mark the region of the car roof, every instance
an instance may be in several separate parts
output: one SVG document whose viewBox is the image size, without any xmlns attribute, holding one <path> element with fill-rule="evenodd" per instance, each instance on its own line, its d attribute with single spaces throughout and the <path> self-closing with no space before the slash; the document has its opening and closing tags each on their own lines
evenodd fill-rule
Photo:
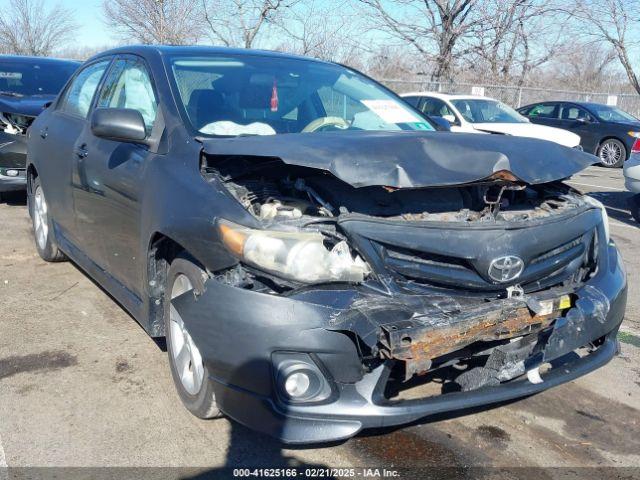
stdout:
<svg viewBox="0 0 640 480">
<path fill-rule="evenodd" d="M 12 62 L 12 61 L 24 63 L 30 63 L 37 64 L 35 63 L 64 64 L 73 64 L 78 65 L 83 62 L 75 60 L 63 59 L 47 57 L 30 56 L 14 55 L 0 55 L 0 61 L 7 62 Z"/>
<path fill-rule="evenodd" d="M 285 53 L 268 50 L 236 48 L 216 46 L 186 46 L 164 45 L 131 45 L 111 49 L 100 53 L 91 58 L 91 59 L 109 55 L 124 54 L 131 54 L 143 56 L 156 55 L 162 56 L 171 55 L 214 55 L 218 54 L 238 56 L 255 56 L 296 59 L 326 64 L 331 64 L 335 65 L 335 63 L 304 56 Z"/>
<path fill-rule="evenodd" d="M 589 102 L 569 100 L 546 100 L 532 103 L 524 106 L 522 108 L 528 107 L 541 104 L 552 103 L 567 103 L 579 106 L 588 109 L 598 107 L 609 107 L 608 105 L 601 103 L 593 102 Z"/>
<path fill-rule="evenodd" d="M 480 99 L 494 101 L 499 101 L 493 98 L 484 96 L 467 94 L 449 94 L 438 92 L 421 91 L 417 92 L 404 93 L 399 96 L 404 97 L 414 96 L 427 97 L 431 97 L 440 99 L 444 100 L 471 99 Z"/>
</svg>

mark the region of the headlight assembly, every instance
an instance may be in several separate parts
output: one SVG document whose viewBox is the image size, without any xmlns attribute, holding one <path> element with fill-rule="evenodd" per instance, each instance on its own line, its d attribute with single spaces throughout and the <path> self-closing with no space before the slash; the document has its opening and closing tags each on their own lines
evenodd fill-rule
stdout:
<svg viewBox="0 0 640 480">
<path fill-rule="evenodd" d="M 226 221 L 218 221 L 218 227 L 222 241 L 229 251 L 244 263 L 285 278 L 305 283 L 318 283 L 335 281 L 352 282 L 362 282 L 370 270 L 367 264 L 358 256 L 353 257 L 346 241 L 340 241 L 330 249 L 325 246 L 325 237 L 318 232 L 261 230 L 252 229 Z"/>
<path fill-rule="evenodd" d="M 588 203 L 600 209 L 605 233 L 605 238 L 607 245 L 610 240 L 610 231 L 608 214 L 605 206 L 599 201 L 592 197 L 584 195 L 584 198 Z"/>
</svg>

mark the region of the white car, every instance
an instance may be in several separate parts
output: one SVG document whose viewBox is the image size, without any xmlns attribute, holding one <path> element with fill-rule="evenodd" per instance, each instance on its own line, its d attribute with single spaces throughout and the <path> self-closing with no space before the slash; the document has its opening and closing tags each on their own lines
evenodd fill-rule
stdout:
<svg viewBox="0 0 640 480">
<path fill-rule="evenodd" d="M 629 204 L 631 212 L 636 221 L 640 222 L 640 139 L 637 139 L 633 145 L 629 159 L 624 164 L 625 187 L 631 192 L 635 194 L 630 200 Z"/>
<path fill-rule="evenodd" d="M 525 117 L 507 105 L 499 101 L 488 97 L 468 95 L 453 95 L 431 92 L 415 92 L 400 95 L 408 102 L 429 116 L 445 118 L 451 125 L 451 131 L 473 133 L 496 133 L 516 136 L 536 138 L 551 141 L 572 148 L 580 148 L 580 136 L 566 130 L 532 123 Z"/>
</svg>

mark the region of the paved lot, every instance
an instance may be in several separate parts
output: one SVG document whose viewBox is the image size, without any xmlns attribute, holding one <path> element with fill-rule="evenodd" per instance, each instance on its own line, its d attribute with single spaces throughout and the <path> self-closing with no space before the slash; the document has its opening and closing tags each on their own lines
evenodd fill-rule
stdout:
<svg viewBox="0 0 640 480">
<path fill-rule="evenodd" d="M 623 353 L 606 367 L 579 380 L 509 405 L 393 431 L 371 432 L 337 445 L 304 449 L 289 449 L 224 419 L 202 422 L 186 412 L 174 391 L 164 353 L 114 301 L 70 263 L 47 264 L 39 259 L 33 246 L 29 221 L 23 198 L 15 197 L 0 205 L 0 465 L 19 466 L 194 466 L 214 469 L 224 466 L 275 466 L 310 464 L 338 467 L 357 466 L 448 467 L 442 475 L 499 478 L 500 472 L 465 470 L 477 466 L 530 467 L 573 467 L 540 471 L 520 470 L 519 477 L 544 478 L 564 477 L 587 478 L 593 471 L 575 469 L 584 466 L 640 467 L 640 230 L 628 213 L 621 172 L 594 167 L 573 179 L 574 187 L 591 192 L 608 206 L 611 217 L 611 232 L 622 251 L 628 267 L 630 284 L 628 317 L 621 335 Z M 596 476 L 615 478 L 621 471 L 603 470 Z M 624 475 L 639 475 L 639 470 L 629 470 Z"/>
</svg>

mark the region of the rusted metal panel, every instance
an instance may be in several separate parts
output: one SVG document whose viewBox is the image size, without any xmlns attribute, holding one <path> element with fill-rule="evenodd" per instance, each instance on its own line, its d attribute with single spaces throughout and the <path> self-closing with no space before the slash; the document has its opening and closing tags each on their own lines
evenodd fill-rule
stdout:
<svg viewBox="0 0 640 480">
<path fill-rule="evenodd" d="M 432 360 L 476 342 L 507 339 L 538 331 L 548 326 L 560 315 L 559 305 L 556 301 L 551 312 L 539 315 L 530 310 L 521 300 L 506 299 L 498 305 L 493 303 L 462 312 L 455 318 L 431 318 L 427 322 L 418 317 L 411 319 L 382 325 L 379 332 L 380 352 L 382 356 L 407 361 L 407 371 L 417 373 L 428 370 Z"/>
</svg>

